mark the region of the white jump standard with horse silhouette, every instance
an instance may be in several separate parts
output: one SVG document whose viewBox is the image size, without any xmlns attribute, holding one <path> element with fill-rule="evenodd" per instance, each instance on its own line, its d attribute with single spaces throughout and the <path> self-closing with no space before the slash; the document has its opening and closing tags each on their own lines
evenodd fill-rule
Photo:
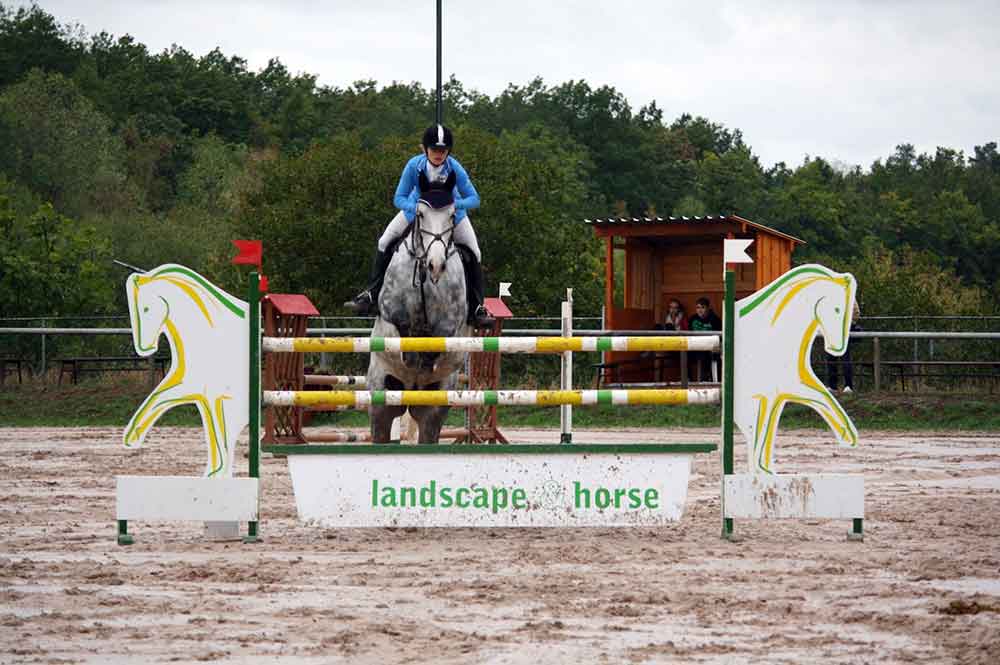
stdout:
<svg viewBox="0 0 1000 665">
<path fill-rule="evenodd" d="M 124 476 L 117 478 L 117 517 L 120 544 L 131 543 L 126 524 L 133 520 L 204 520 L 211 535 L 233 535 L 236 523 L 247 521 L 251 538 L 256 531 L 259 478 L 232 478 L 237 438 L 250 421 L 250 396 L 246 384 L 251 373 L 249 330 L 253 327 L 248 304 L 218 288 L 197 273 L 181 265 L 167 264 L 143 274 L 132 274 L 125 283 L 135 350 L 141 357 L 156 354 L 161 333 L 166 337 L 171 349 L 171 367 L 163 379 L 136 411 L 124 430 L 123 443 L 128 448 L 141 447 L 154 423 L 170 409 L 184 404 L 195 404 L 202 421 L 208 457 L 203 478 L 163 476 Z"/>
<path fill-rule="evenodd" d="M 802 403 L 820 413 L 841 445 L 857 445 L 857 431 L 842 408 L 809 368 L 809 351 L 821 331 L 827 351 L 837 356 L 845 350 L 856 287 L 854 277 L 814 265 L 796 267 L 761 290 L 736 303 L 734 271 L 727 262 L 725 280 L 722 389 L 643 390 L 449 391 L 465 353 L 554 353 L 611 350 L 719 350 L 718 337 L 572 338 L 393 337 L 385 325 L 370 338 L 261 338 L 259 275 L 251 272 L 247 306 L 180 266 L 166 266 L 128 279 L 136 350 L 148 354 L 160 330 L 166 333 L 174 351 L 170 374 L 137 412 L 126 433 L 126 444 L 137 443 L 164 411 L 179 403 L 195 403 L 202 412 L 209 452 L 205 478 L 189 483 L 153 479 L 145 493 L 137 480 L 119 495 L 119 540 L 128 543 L 127 519 L 179 519 L 151 506 L 150 494 L 179 494 L 177 506 L 207 505 L 228 493 L 221 488 L 226 480 L 258 482 L 261 405 L 368 406 L 371 415 L 472 404 L 603 405 L 722 403 L 722 535 L 732 539 L 735 519 L 780 518 L 853 519 L 853 537 L 861 538 L 864 502 L 863 478 L 833 474 L 774 475 L 772 465 L 780 411 L 787 402 Z M 720 449 L 715 443 L 693 444 L 647 443 L 608 445 L 570 443 L 554 445 L 374 445 L 270 445 L 262 450 L 287 456 L 300 517 L 307 522 L 329 526 L 656 526 L 680 518 L 686 497 L 691 455 Z M 387 367 L 406 367 L 444 384 L 433 390 L 386 389 L 386 381 L 405 384 L 414 378 L 368 375 L 369 391 L 260 391 L 261 352 L 369 352 Z M 249 423 L 249 479 L 232 479 L 232 440 L 245 422 Z M 250 497 L 217 513 L 249 521 L 248 540 L 256 539 L 258 488 L 254 485 Z M 732 440 L 737 426 L 748 442 L 748 469 L 743 475 L 735 472 Z M 230 352 L 192 352 L 215 344 L 219 349 L 241 348 L 246 355 L 237 360 Z M 211 521 L 211 511 L 191 511 L 189 518 Z M 232 319 L 238 322 L 225 336 L 215 330 Z M 374 441 L 388 441 L 379 428 L 372 427 Z M 189 324 L 208 342 L 189 335 Z M 211 495 L 204 490 L 213 484 L 223 490 Z M 200 389 L 189 385 L 188 377 L 198 377 Z"/>
</svg>

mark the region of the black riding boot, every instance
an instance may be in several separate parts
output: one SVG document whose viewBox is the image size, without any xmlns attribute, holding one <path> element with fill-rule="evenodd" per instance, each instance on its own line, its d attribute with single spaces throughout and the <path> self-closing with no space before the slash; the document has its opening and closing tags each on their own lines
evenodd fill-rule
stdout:
<svg viewBox="0 0 1000 665">
<path fill-rule="evenodd" d="M 483 304 L 484 300 L 483 274 L 481 265 L 472 252 L 467 250 L 461 252 L 463 263 L 465 269 L 468 311 L 468 322 L 480 328 L 492 327 L 495 321 L 493 317 L 489 314 Z"/>
<path fill-rule="evenodd" d="M 344 303 L 344 307 L 358 314 L 369 314 L 377 311 L 378 296 L 384 280 L 385 273 L 391 260 L 391 253 L 377 250 L 373 260 L 368 286 L 351 300 Z"/>
</svg>

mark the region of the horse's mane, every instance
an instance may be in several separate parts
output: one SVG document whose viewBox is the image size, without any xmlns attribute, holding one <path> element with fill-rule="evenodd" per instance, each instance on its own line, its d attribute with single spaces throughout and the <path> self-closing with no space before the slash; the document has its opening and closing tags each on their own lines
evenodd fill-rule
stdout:
<svg viewBox="0 0 1000 665">
<path fill-rule="evenodd" d="M 192 301 L 212 325 L 212 317 L 206 302 L 214 302 L 229 310 L 239 318 L 244 318 L 245 314 L 243 308 L 230 297 L 197 273 L 183 266 L 175 264 L 167 264 L 147 273 L 136 277 L 136 284 L 140 287 L 147 283 L 160 282 L 165 282 L 175 287 Z"/>
<path fill-rule="evenodd" d="M 792 269 L 780 277 L 755 295 L 752 300 L 741 307 L 738 313 L 740 317 L 744 316 L 765 303 L 778 299 L 786 300 L 791 294 L 814 282 L 821 281 L 841 282 L 846 286 L 850 279 L 841 273 L 837 273 L 819 264 L 806 264 Z M 784 307 L 784 302 L 779 309 Z"/>
</svg>

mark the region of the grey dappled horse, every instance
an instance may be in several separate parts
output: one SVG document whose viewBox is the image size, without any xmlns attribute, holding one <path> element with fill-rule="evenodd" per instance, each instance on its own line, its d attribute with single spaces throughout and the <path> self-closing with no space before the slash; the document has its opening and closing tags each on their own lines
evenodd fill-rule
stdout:
<svg viewBox="0 0 1000 665">
<path fill-rule="evenodd" d="M 466 285 L 462 260 L 452 240 L 454 225 L 454 206 L 437 209 L 420 200 L 415 219 L 406 238 L 395 248 L 378 300 L 378 313 L 371 337 L 462 337 L 471 335 L 472 329 L 467 323 Z M 367 382 L 370 390 L 454 389 L 457 380 L 457 370 L 464 368 L 466 353 L 414 353 L 380 352 L 370 354 Z M 393 419 L 402 416 L 407 409 L 419 428 L 419 444 L 437 443 L 449 407 L 407 406 L 374 406 L 370 408 L 372 442 L 388 443 Z"/>
</svg>

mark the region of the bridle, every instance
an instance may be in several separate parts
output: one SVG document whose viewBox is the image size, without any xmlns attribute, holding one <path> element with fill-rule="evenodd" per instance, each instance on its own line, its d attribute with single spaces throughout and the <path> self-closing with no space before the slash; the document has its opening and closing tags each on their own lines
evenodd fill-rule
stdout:
<svg viewBox="0 0 1000 665">
<path fill-rule="evenodd" d="M 427 312 L 425 291 L 424 287 L 427 279 L 428 265 L 428 254 L 434 244 L 440 242 L 444 248 L 444 259 L 445 263 L 458 251 L 454 243 L 454 226 L 455 212 L 452 208 L 448 226 L 443 231 L 436 233 L 423 228 L 422 222 L 424 215 L 420 205 L 424 201 L 418 202 L 415 219 L 411 227 L 410 236 L 404 244 L 409 255 L 413 259 L 414 263 L 411 285 L 415 288 L 420 287 L 421 301 L 425 327 L 429 320 Z M 425 237 L 430 237 L 429 242 L 425 241 Z"/>
</svg>

